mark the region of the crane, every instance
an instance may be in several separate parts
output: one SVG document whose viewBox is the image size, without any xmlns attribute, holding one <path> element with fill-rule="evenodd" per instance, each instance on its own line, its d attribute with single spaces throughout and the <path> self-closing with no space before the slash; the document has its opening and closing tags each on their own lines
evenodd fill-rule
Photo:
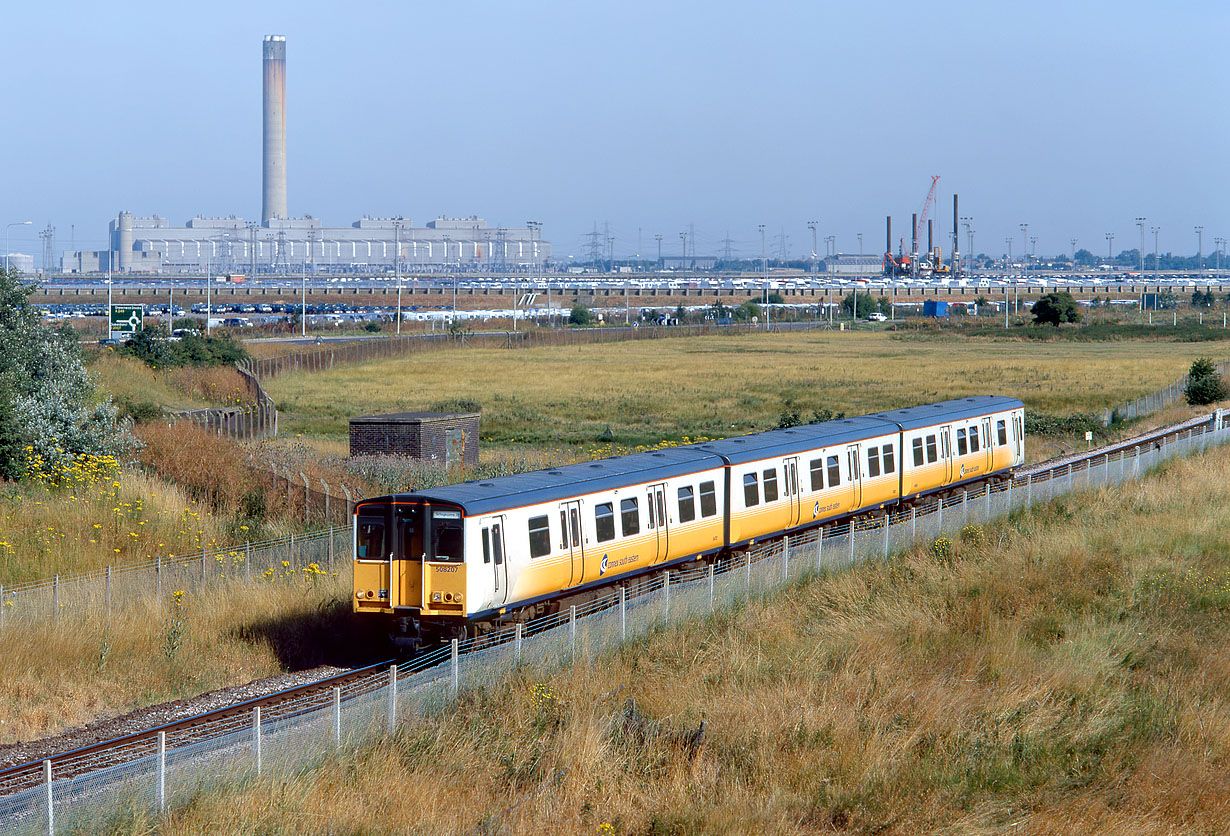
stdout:
<svg viewBox="0 0 1230 836">
<path fill-rule="evenodd" d="M 931 206 L 933 202 L 936 189 L 940 176 L 935 174 L 932 178 L 932 182 L 919 215 L 917 225 L 914 230 L 914 240 L 919 241 L 922 237 L 922 232 L 926 227 L 926 221 L 930 211 Z"/>
</svg>

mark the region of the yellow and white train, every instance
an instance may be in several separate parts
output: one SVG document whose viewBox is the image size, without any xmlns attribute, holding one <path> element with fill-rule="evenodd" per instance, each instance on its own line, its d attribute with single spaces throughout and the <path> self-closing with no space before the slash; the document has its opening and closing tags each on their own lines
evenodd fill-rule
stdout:
<svg viewBox="0 0 1230 836">
<path fill-rule="evenodd" d="M 924 496 L 1005 475 L 1024 462 L 1024 410 L 1019 399 L 979 396 L 545 470 L 359 501 L 354 512 L 354 608 L 357 613 L 391 619 L 393 641 L 410 649 L 506 619 L 545 612 L 563 600 L 680 563 L 730 553 L 754 541 L 908 503 Z"/>
</svg>

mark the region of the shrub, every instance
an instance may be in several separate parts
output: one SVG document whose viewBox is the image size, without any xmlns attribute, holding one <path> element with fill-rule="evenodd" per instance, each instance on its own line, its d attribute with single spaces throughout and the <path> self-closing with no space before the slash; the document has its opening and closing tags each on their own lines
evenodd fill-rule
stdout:
<svg viewBox="0 0 1230 836">
<path fill-rule="evenodd" d="M 579 303 L 573 306 L 569 316 L 569 324 L 577 326 L 587 326 L 592 324 L 593 320 L 592 312 L 585 306 Z"/>
<path fill-rule="evenodd" d="M 1034 323 L 1040 325 L 1049 324 L 1057 327 L 1062 323 L 1066 322 L 1077 323 L 1082 320 L 1075 300 L 1069 292 L 1054 292 L 1043 295 L 1031 308 L 1031 313 L 1034 318 Z"/>
<path fill-rule="evenodd" d="M 152 325 L 144 328 L 127 341 L 121 351 L 143 361 L 152 368 L 159 369 L 182 366 L 205 366 L 230 365 L 247 358 L 248 354 L 244 348 L 227 334 L 217 337 L 190 335 L 176 341 L 171 340 L 165 329 L 159 325 Z"/>
<path fill-rule="evenodd" d="M 381 331 L 382 327 L 379 323 L 375 322 L 367 322 L 363 327 L 364 331 L 371 333 L 377 333 Z"/>
<path fill-rule="evenodd" d="M 1221 375 L 1217 373 L 1216 366 L 1209 358 L 1198 358 L 1192 364 L 1189 370 L 1187 383 L 1184 394 L 1187 404 L 1195 406 L 1211 404 L 1226 399 L 1230 393 Z"/>
</svg>

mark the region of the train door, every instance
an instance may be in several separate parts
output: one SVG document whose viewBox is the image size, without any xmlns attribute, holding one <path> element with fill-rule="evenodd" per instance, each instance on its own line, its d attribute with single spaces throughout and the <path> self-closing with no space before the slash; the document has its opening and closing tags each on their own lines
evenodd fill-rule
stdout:
<svg viewBox="0 0 1230 836">
<path fill-rule="evenodd" d="M 1015 441 L 1015 460 L 1019 462 L 1023 460 L 1023 429 L 1022 418 L 1019 414 L 1015 414 L 1012 422 L 1015 429 L 1014 435 Z"/>
<path fill-rule="evenodd" d="M 572 500 L 560 504 L 559 509 L 560 531 L 560 549 L 569 555 L 571 569 L 570 586 L 579 585 L 585 581 L 585 560 L 583 539 L 580 526 L 581 500 Z"/>
<path fill-rule="evenodd" d="M 795 456 L 784 459 L 783 466 L 784 492 L 790 501 L 788 527 L 793 527 L 798 525 L 801 519 L 801 501 L 799 483 L 799 457 Z"/>
<path fill-rule="evenodd" d="M 646 532 L 654 535 L 653 553 L 650 557 L 650 562 L 665 560 L 669 555 L 669 518 L 665 507 L 666 483 L 658 483 L 648 486 L 647 491 L 646 518 Z"/>
<path fill-rule="evenodd" d="M 427 545 L 425 537 L 426 506 L 398 504 L 393 507 L 393 539 L 390 557 L 390 577 L 389 596 L 390 606 L 422 607 L 422 584 Z"/>
<path fill-rule="evenodd" d="M 491 570 L 493 581 L 493 592 L 492 601 L 494 607 L 506 602 L 508 597 L 508 573 L 505 555 L 505 543 L 504 539 L 505 521 L 504 515 L 495 515 L 480 519 L 482 547 L 483 570 Z"/>
<path fill-rule="evenodd" d="M 848 464 L 851 483 L 851 510 L 861 507 L 862 503 L 861 469 L 860 454 L 860 444 L 848 445 L 847 452 Z"/>
<path fill-rule="evenodd" d="M 984 463 L 982 473 L 990 473 L 994 468 L 994 440 L 992 434 L 992 423 L 990 417 L 982 419 L 981 439 L 983 458 Z"/>
<path fill-rule="evenodd" d="M 954 481 L 954 466 L 951 442 L 951 426 L 944 426 L 940 428 L 940 448 L 939 452 L 944 474 L 942 483 L 946 485 Z"/>
</svg>

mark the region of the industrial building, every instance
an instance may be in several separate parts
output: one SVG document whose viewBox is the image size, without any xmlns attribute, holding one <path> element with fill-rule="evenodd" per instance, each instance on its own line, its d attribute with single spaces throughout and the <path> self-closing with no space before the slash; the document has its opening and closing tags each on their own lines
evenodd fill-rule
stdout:
<svg viewBox="0 0 1230 836">
<path fill-rule="evenodd" d="M 288 217 L 286 141 L 286 42 L 283 36 L 265 36 L 262 46 L 263 109 L 262 216 L 259 222 L 237 217 L 191 219 L 183 226 L 173 226 L 161 216 L 137 217 L 125 210 L 109 223 L 108 250 L 66 250 L 60 262 L 64 273 L 94 273 L 110 271 L 129 274 L 200 273 L 205 271 L 252 274 L 393 272 L 398 265 L 413 270 L 524 271 L 540 268 L 550 260 L 550 245 L 540 238 L 541 224 L 530 222 L 522 228 L 490 228 L 480 217 L 456 218 L 439 217 L 417 228 L 406 218 L 362 218 L 345 227 L 327 227 L 317 217 Z"/>
</svg>

